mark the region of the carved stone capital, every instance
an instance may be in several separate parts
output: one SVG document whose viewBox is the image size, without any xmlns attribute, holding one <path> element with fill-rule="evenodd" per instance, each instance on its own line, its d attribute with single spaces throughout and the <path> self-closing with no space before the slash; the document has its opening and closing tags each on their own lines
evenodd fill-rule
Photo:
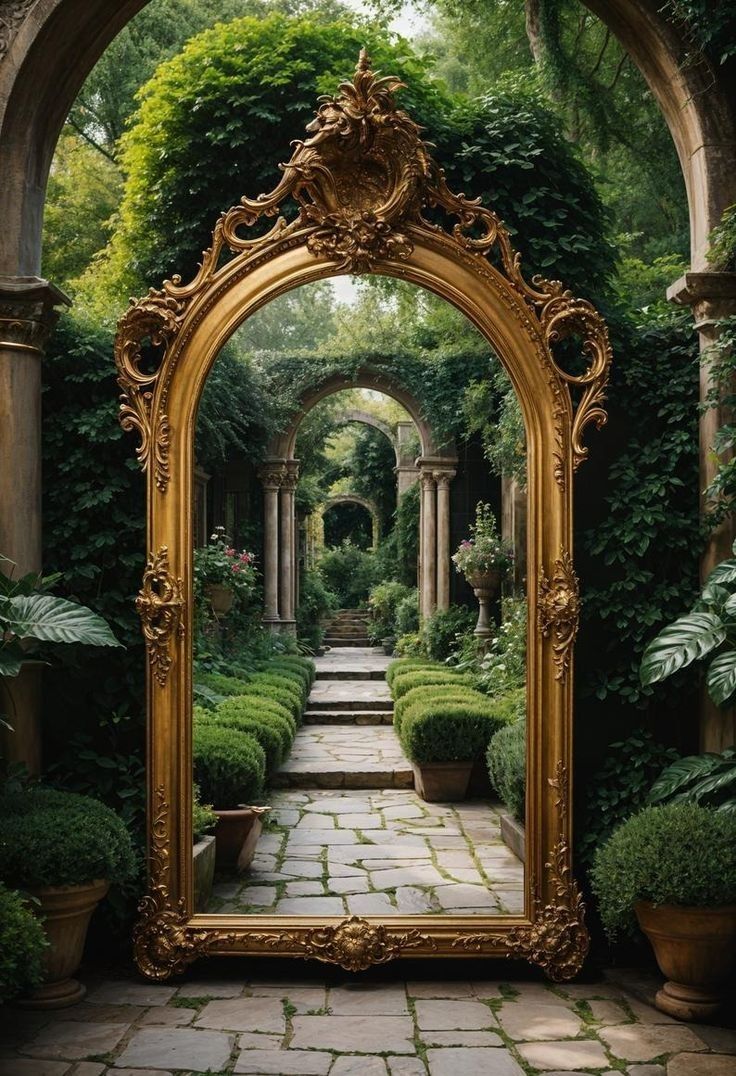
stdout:
<svg viewBox="0 0 736 1076">
<path fill-rule="evenodd" d="M 285 465 L 286 470 L 281 482 L 281 490 L 288 494 L 293 494 L 297 487 L 299 476 L 299 469 L 300 465 L 298 460 L 286 460 Z"/>
<path fill-rule="evenodd" d="M 70 304 L 69 298 L 56 286 L 41 278 L 29 277 L 0 277 L 0 349 L 42 355 L 48 338 L 60 314 L 56 307 Z"/>
<path fill-rule="evenodd" d="M 691 307 L 698 330 L 708 327 L 715 321 L 736 313 L 736 272 L 687 272 L 667 289 L 667 299 L 674 303 Z"/>
<path fill-rule="evenodd" d="M 452 481 L 456 474 L 455 469 L 440 469 L 432 472 L 434 478 L 438 489 L 448 490 Z"/>
<path fill-rule="evenodd" d="M 268 460 L 259 466 L 257 472 L 259 478 L 265 490 L 276 491 L 280 489 L 287 475 L 286 462 L 282 459 L 276 460 Z"/>
</svg>

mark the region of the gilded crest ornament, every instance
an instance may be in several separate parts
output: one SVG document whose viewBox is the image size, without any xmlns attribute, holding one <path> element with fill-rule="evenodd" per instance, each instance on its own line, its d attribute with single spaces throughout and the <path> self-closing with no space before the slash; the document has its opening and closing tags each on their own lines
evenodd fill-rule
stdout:
<svg viewBox="0 0 736 1076">
<path fill-rule="evenodd" d="M 305 957 L 336 964 L 351 972 L 363 971 L 374 965 L 385 963 L 413 949 L 434 945 L 431 937 L 418 930 L 411 930 L 403 933 L 390 930 L 383 925 L 376 925 L 354 915 L 334 926 L 314 928 L 298 934 L 288 930 L 271 933 L 257 933 L 252 936 L 253 940 L 271 950 L 287 949 L 298 952 Z"/>
<path fill-rule="evenodd" d="M 573 648 L 579 625 L 580 605 L 578 580 L 569 553 L 563 552 L 562 556 L 554 562 L 552 578 L 548 578 L 543 568 L 540 571 L 538 593 L 538 617 L 539 629 L 545 638 L 552 637 L 557 680 L 564 680 L 569 669 Z"/>
<path fill-rule="evenodd" d="M 170 643 L 175 635 L 184 635 L 184 628 L 181 618 L 184 601 L 182 580 L 173 577 L 169 571 L 168 550 L 164 545 L 148 562 L 144 573 L 142 588 L 136 600 L 136 607 L 142 623 L 142 630 L 146 642 L 149 662 L 154 676 L 161 687 L 165 685 L 171 663 Z"/>
</svg>

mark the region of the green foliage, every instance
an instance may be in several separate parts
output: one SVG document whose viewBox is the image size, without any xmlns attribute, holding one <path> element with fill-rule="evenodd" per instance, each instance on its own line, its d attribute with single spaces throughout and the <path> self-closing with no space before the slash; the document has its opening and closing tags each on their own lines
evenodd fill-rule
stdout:
<svg viewBox="0 0 736 1076">
<path fill-rule="evenodd" d="M 400 731 L 404 714 L 416 704 L 422 704 L 435 701 L 438 697 L 438 691 L 444 701 L 478 701 L 479 693 L 466 685 L 439 685 L 433 684 L 414 687 L 397 699 L 394 706 L 393 723 L 398 735 Z"/>
<path fill-rule="evenodd" d="M 503 803 L 517 820 L 524 822 L 525 813 L 526 769 L 527 749 L 525 716 L 521 717 L 495 732 L 489 744 L 486 755 L 488 770 L 491 783 L 498 793 Z"/>
<path fill-rule="evenodd" d="M 613 743 L 607 747 L 605 760 L 599 770 L 593 774 L 587 786 L 587 795 L 583 820 L 576 842 L 576 853 L 586 869 L 591 866 L 595 852 L 615 828 L 646 805 L 652 784 L 665 767 L 677 757 L 677 752 L 657 742 L 649 731 L 640 728 L 624 740 Z"/>
<path fill-rule="evenodd" d="M 736 903 L 736 816 L 711 810 L 694 804 L 670 804 L 665 806 L 647 808 L 623 823 L 597 852 L 591 879 L 605 931 L 612 940 L 622 933 L 633 933 L 635 928 L 634 904 L 641 899 L 657 905 L 666 904 L 701 907 L 716 907 Z"/>
<path fill-rule="evenodd" d="M 195 844 L 198 842 L 214 828 L 217 822 L 217 817 L 211 805 L 201 803 L 200 790 L 195 783 L 193 793 L 192 818 L 193 841 Z"/>
<path fill-rule="evenodd" d="M 9 885 L 27 888 L 40 886 L 86 884 L 98 879 L 106 879 L 113 883 L 126 881 L 134 871 L 133 847 L 127 829 L 113 811 L 95 799 L 73 793 L 47 788 L 33 787 L 18 793 L 0 797 L 0 879 Z"/>
<path fill-rule="evenodd" d="M 397 621 L 397 615 L 399 604 L 407 598 L 416 601 L 416 593 L 402 583 L 390 581 L 375 585 L 371 590 L 368 598 L 369 618 L 368 632 L 372 641 L 379 642 L 385 637 L 396 636 L 399 632 Z"/>
<path fill-rule="evenodd" d="M 416 586 L 419 549 L 419 528 L 420 486 L 417 481 L 405 491 L 398 502 L 394 532 L 396 537 L 397 579 L 408 586 Z"/>
<path fill-rule="evenodd" d="M 396 507 L 396 482 L 394 472 L 396 461 L 393 445 L 382 431 L 362 423 L 356 432 L 352 446 L 344 461 L 345 472 L 351 476 L 351 491 L 372 501 L 376 506 L 382 529 L 385 533 Z"/>
<path fill-rule="evenodd" d="M 220 352 L 205 382 L 197 414 L 195 438 L 196 461 L 206 470 L 216 471 L 229 458 L 240 456 L 257 460 L 263 456 L 274 425 L 280 421 L 282 402 L 270 393 L 261 373 L 247 357 L 237 353 L 234 344 L 228 344 Z"/>
<path fill-rule="evenodd" d="M 409 691 L 416 687 L 435 685 L 462 685 L 474 688 L 475 682 L 471 676 L 464 676 L 438 665 L 433 668 L 401 671 L 396 674 L 391 685 L 391 689 L 394 699 L 398 700 Z"/>
<path fill-rule="evenodd" d="M 288 712 L 293 719 L 298 719 L 302 708 L 300 699 L 295 696 L 293 692 L 281 686 L 261 681 L 244 684 L 240 690 L 233 693 L 240 697 L 257 697 L 259 706 L 263 703 L 261 701 L 277 704 Z"/>
<path fill-rule="evenodd" d="M 409 593 L 397 603 L 395 614 L 395 630 L 397 635 L 402 636 L 419 630 L 419 597 L 417 588 L 410 588 Z"/>
<path fill-rule="evenodd" d="M 402 714 L 399 736 L 402 748 L 409 759 L 418 764 L 438 762 L 473 760 L 483 757 L 491 738 L 501 725 L 501 718 L 492 701 L 479 694 L 474 698 L 458 699 L 446 696 L 439 686 L 433 699 L 416 703 Z"/>
<path fill-rule="evenodd" d="M 708 387 L 703 407 L 704 411 L 716 409 L 719 423 L 724 415 L 732 414 L 736 398 L 734 390 L 734 372 L 736 368 L 736 316 L 719 320 L 717 339 L 703 354 L 703 362 L 708 374 Z M 733 422 L 727 421 L 721 424 L 716 431 L 713 443 L 710 447 L 717 463 L 715 476 L 705 491 L 707 520 L 711 527 L 716 527 L 736 511 L 736 426 Z"/>
<path fill-rule="evenodd" d="M 446 660 L 455 646 L 457 637 L 470 631 L 473 627 L 477 618 L 476 614 L 466 606 L 452 605 L 446 609 L 435 611 L 430 617 L 426 618 L 422 626 L 422 637 L 427 655 L 432 660 L 441 662 Z"/>
<path fill-rule="evenodd" d="M 299 715 L 306 699 L 306 691 L 302 682 L 293 679 L 287 675 L 280 675 L 269 670 L 254 674 L 249 685 L 255 688 L 263 687 L 276 689 L 288 695 L 295 709 L 295 716 Z"/>
<path fill-rule="evenodd" d="M 713 270 L 733 272 L 736 268 L 736 203 L 726 208 L 722 215 L 720 223 L 712 230 L 709 240 L 708 261 Z"/>
<path fill-rule="evenodd" d="M 209 689 L 219 696 L 236 696 L 241 694 L 248 688 L 248 681 L 235 677 L 230 677 L 220 673 L 212 672 L 197 672 L 195 674 L 196 683 Z"/>
<path fill-rule="evenodd" d="M 275 712 L 262 705 L 262 700 L 247 696 L 227 699 L 219 704 L 215 712 L 209 715 L 212 719 L 225 726 L 239 728 L 243 731 L 250 731 L 239 724 L 243 721 L 257 721 L 277 732 L 279 763 L 287 757 L 296 733 L 296 723 L 291 715 Z M 268 754 L 267 745 L 263 743 L 264 749 Z M 269 761 L 269 769 L 274 767 Z"/>
<path fill-rule="evenodd" d="M 32 911 L 27 900 L 20 894 L 0 883 L 0 1003 L 8 1001 L 19 995 L 28 993 L 42 981 L 44 954 L 48 944 L 40 920 Z"/>
<path fill-rule="evenodd" d="M 284 728 L 278 728 L 266 718 L 261 718 L 256 710 L 235 715 L 230 711 L 226 717 L 222 717 L 217 709 L 215 712 L 203 711 L 196 715 L 195 727 L 210 724 L 220 727 L 235 730 L 252 738 L 262 747 L 265 757 L 267 774 L 274 772 L 281 764 L 285 758 L 284 743 Z"/>
<path fill-rule="evenodd" d="M 493 696 L 500 695 L 523 686 L 526 680 L 526 645 L 528 610 L 525 597 L 509 597 L 502 598 L 501 607 L 501 622 L 486 651 L 478 663 L 478 688 Z"/>
<path fill-rule="evenodd" d="M 423 669 L 437 669 L 436 664 L 428 661 L 425 656 L 413 657 L 400 658 L 391 662 L 387 667 L 386 676 L 386 681 L 390 688 L 392 687 L 395 679 L 399 674 L 405 671 Z"/>
<path fill-rule="evenodd" d="M 524 487 L 526 483 L 526 438 L 523 417 L 518 399 L 504 368 L 498 366 L 487 379 L 471 383 L 466 389 L 462 401 L 462 406 L 468 434 L 478 433 L 482 440 L 485 456 L 493 473 L 500 477 L 513 477 Z"/>
<path fill-rule="evenodd" d="M 736 815 L 736 749 L 729 748 L 720 753 L 705 753 L 676 760 L 661 773 L 649 792 L 648 803 L 654 805 L 665 803 L 692 802 Z"/>
<path fill-rule="evenodd" d="M 206 722 L 198 722 L 193 729 L 193 765 L 194 779 L 201 789 L 201 794 L 205 801 L 213 803 L 216 809 L 234 809 L 241 803 L 251 806 L 262 794 L 266 768 L 266 758 L 262 747 L 254 738 L 236 729 Z"/>
<path fill-rule="evenodd" d="M 423 656 L 425 654 L 421 633 L 418 631 L 403 634 L 398 638 L 393 652 L 400 657 L 409 657 L 414 658 Z"/>
<path fill-rule="evenodd" d="M 371 552 L 362 550 L 347 540 L 341 546 L 323 553 L 319 562 L 319 569 L 329 590 L 335 594 L 340 607 L 355 608 L 366 602 L 371 588 L 377 580 L 375 558 Z"/>
<path fill-rule="evenodd" d="M 305 569 L 301 578 L 299 593 L 299 603 L 296 613 L 297 630 L 299 638 L 313 649 L 317 649 L 321 644 L 324 637 L 324 631 L 319 622 L 330 612 L 337 608 L 339 603 L 337 596 L 328 588 L 320 571 L 313 569 Z"/>
</svg>

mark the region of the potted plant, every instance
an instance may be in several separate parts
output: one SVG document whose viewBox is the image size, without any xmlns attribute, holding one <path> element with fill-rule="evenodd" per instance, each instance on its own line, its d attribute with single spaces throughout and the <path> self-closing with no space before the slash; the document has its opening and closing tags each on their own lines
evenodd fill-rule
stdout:
<svg viewBox="0 0 736 1076">
<path fill-rule="evenodd" d="M 90 917 L 112 883 L 124 881 L 134 873 L 134 861 L 131 839 L 125 826 L 112 810 L 90 797 L 43 787 L 31 787 L 22 791 L 8 792 L 0 798 L 0 876 L 2 881 L 29 894 L 42 921 L 49 944 L 44 956 L 44 983 L 23 1001 L 24 1006 L 41 1009 L 61 1008 L 75 1003 L 84 996 L 85 988 L 72 977 L 80 964 Z"/>
<path fill-rule="evenodd" d="M 736 956 L 736 816 L 687 802 L 646 808 L 623 823 L 597 851 L 591 878 L 604 928 L 610 938 L 635 931 L 637 922 L 651 942 L 661 970 L 668 980 L 656 996 L 657 1008 L 682 1020 L 708 1020 L 721 1009 L 722 993 L 732 973 Z"/>
<path fill-rule="evenodd" d="M 194 551 L 194 582 L 196 595 L 206 597 L 216 617 L 224 617 L 230 612 L 237 597 L 246 605 L 255 589 L 256 573 L 253 554 L 245 550 L 238 551 L 231 544 L 223 526 L 218 526 L 210 537 L 209 544 Z"/>
<path fill-rule="evenodd" d="M 213 885 L 216 856 L 216 840 L 210 831 L 217 825 L 217 816 L 211 806 L 201 803 L 198 785 L 194 785 L 192 814 L 194 903 L 195 911 L 204 911 L 209 903 Z"/>
<path fill-rule="evenodd" d="M 494 514 L 488 504 L 477 502 L 475 523 L 470 526 L 471 537 L 462 541 L 452 559 L 458 572 L 464 574 L 479 601 L 479 615 L 474 634 L 485 639 L 491 636 L 490 603 L 498 592 L 502 578 L 513 567 L 513 547 L 499 536 Z"/>
<path fill-rule="evenodd" d="M 216 865 L 218 869 L 248 869 L 263 825 L 262 817 L 270 808 L 253 805 L 262 793 L 266 768 L 265 754 L 262 747 L 252 736 L 232 728 L 210 723 L 199 723 L 194 726 L 193 749 L 194 778 L 205 802 L 212 803 L 217 817 L 216 836 Z"/>
</svg>

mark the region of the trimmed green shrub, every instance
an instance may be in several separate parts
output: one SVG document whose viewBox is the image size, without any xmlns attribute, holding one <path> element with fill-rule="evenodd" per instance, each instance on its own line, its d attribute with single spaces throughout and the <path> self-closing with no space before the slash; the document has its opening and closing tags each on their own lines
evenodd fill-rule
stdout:
<svg viewBox="0 0 736 1076">
<path fill-rule="evenodd" d="M 256 696 L 238 696 L 223 700 L 216 708 L 215 715 L 223 721 L 229 717 L 246 717 L 264 721 L 278 730 L 283 741 L 286 754 L 290 748 L 296 734 L 297 725 L 292 715 L 278 704 L 274 704 L 269 700 L 263 699 Z M 278 706 L 279 711 L 270 708 Z"/>
<path fill-rule="evenodd" d="M 0 882 L 0 1003 L 29 992 L 41 982 L 43 975 L 43 956 L 48 943 L 40 921 L 33 912 L 27 901 L 18 893 L 8 889 Z"/>
<path fill-rule="evenodd" d="M 416 588 L 412 588 L 410 592 L 397 604 L 395 619 L 395 629 L 397 636 L 402 636 L 419 631 L 419 611 L 418 592 Z"/>
<path fill-rule="evenodd" d="M 211 724 L 219 727 L 233 729 L 252 737 L 260 744 L 264 751 L 266 759 L 266 771 L 270 773 L 279 767 L 285 756 L 284 745 L 281 732 L 254 714 L 230 714 L 223 717 L 217 711 L 207 713 L 205 719 L 199 718 L 198 724 Z"/>
<path fill-rule="evenodd" d="M 459 685 L 469 687 L 474 687 L 474 681 L 472 677 L 447 670 L 439 666 L 432 669 L 409 670 L 396 675 L 391 686 L 391 690 L 395 699 L 399 699 L 409 691 L 416 687 L 435 685 Z"/>
<path fill-rule="evenodd" d="M 646 809 L 625 821 L 597 851 L 591 876 L 592 888 L 598 900 L 600 916 L 607 934 L 613 941 L 619 934 L 634 933 L 636 926 L 634 905 L 639 900 L 684 906 L 714 907 L 736 903 L 736 816 L 691 804 L 670 804 Z"/>
<path fill-rule="evenodd" d="M 369 614 L 368 633 L 372 641 L 379 642 L 384 638 L 398 635 L 396 617 L 399 602 L 411 596 L 411 589 L 403 584 L 395 581 L 381 582 L 372 588 L 368 598 Z"/>
<path fill-rule="evenodd" d="M 273 672 L 294 679 L 304 687 L 307 693 L 313 682 L 313 674 L 307 666 L 294 663 L 286 659 L 279 658 L 269 663 L 268 669 Z"/>
<path fill-rule="evenodd" d="M 436 661 L 445 661 L 456 646 L 456 637 L 471 631 L 477 619 L 477 614 L 466 606 L 453 605 L 446 609 L 437 611 L 426 619 L 422 627 L 422 636 L 426 651 L 429 657 Z"/>
<path fill-rule="evenodd" d="M 193 793 L 192 819 L 193 843 L 197 843 L 214 828 L 217 822 L 217 817 L 211 805 L 202 803 L 201 800 L 200 790 L 195 783 Z"/>
<path fill-rule="evenodd" d="M 277 659 L 277 664 L 285 667 L 291 666 L 299 670 L 304 670 L 307 674 L 310 687 L 316 677 L 316 667 L 314 661 L 310 658 L 300 655 L 284 654 Z"/>
<path fill-rule="evenodd" d="M 394 707 L 393 723 L 398 735 L 403 718 L 410 708 L 419 705 L 436 701 L 440 698 L 444 701 L 455 700 L 459 701 L 466 700 L 474 701 L 479 698 L 487 701 L 487 697 L 469 687 L 462 685 L 426 685 L 413 688 L 395 702 Z"/>
<path fill-rule="evenodd" d="M 526 767 L 526 720 L 522 718 L 502 728 L 493 735 L 488 746 L 486 757 L 490 779 L 501 800 L 515 818 L 523 822 L 525 814 Z"/>
<path fill-rule="evenodd" d="M 34 787 L 0 797 L 0 879 L 9 885 L 25 889 L 39 886 L 86 884 L 99 879 L 107 879 L 112 883 L 123 882 L 133 875 L 135 867 L 131 838 L 124 824 L 111 809 L 91 797 L 49 788 Z"/>
<path fill-rule="evenodd" d="M 499 719 L 488 704 L 480 695 L 478 700 L 451 701 L 440 698 L 435 701 L 417 705 L 404 714 L 401 724 L 400 740 L 407 757 L 417 764 L 452 761 L 474 760 L 483 756 L 491 738 L 501 725 Z"/>
<path fill-rule="evenodd" d="M 434 663 L 428 662 L 424 657 L 405 657 L 392 661 L 389 665 L 386 672 L 386 681 L 391 688 L 394 680 L 402 671 L 421 669 L 433 669 L 437 667 Z"/>
<path fill-rule="evenodd" d="M 306 692 L 302 684 L 286 676 L 277 673 L 264 671 L 254 675 L 250 683 L 254 686 L 264 685 L 277 688 L 289 694 L 299 706 L 303 706 L 306 698 Z"/>
<path fill-rule="evenodd" d="M 194 779 L 200 788 L 203 799 L 218 809 L 234 809 L 241 803 L 251 805 L 262 794 L 266 769 L 266 758 L 263 748 L 253 737 L 228 727 L 221 726 L 211 721 L 196 723 L 193 730 L 193 763 Z"/>
<path fill-rule="evenodd" d="M 224 696 L 239 695 L 247 685 L 249 681 L 215 672 L 207 672 L 205 673 L 195 673 L 195 679 L 197 686 L 205 687 L 217 695 Z"/>
<path fill-rule="evenodd" d="M 286 710 L 297 723 L 301 718 L 302 706 L 300 701 L 293 692 L 282 687 L 261 681 L 248 684 L 238 693 L 238 697 L 255 697 L 261 700 L 278 704 Z"/>
</svg>

